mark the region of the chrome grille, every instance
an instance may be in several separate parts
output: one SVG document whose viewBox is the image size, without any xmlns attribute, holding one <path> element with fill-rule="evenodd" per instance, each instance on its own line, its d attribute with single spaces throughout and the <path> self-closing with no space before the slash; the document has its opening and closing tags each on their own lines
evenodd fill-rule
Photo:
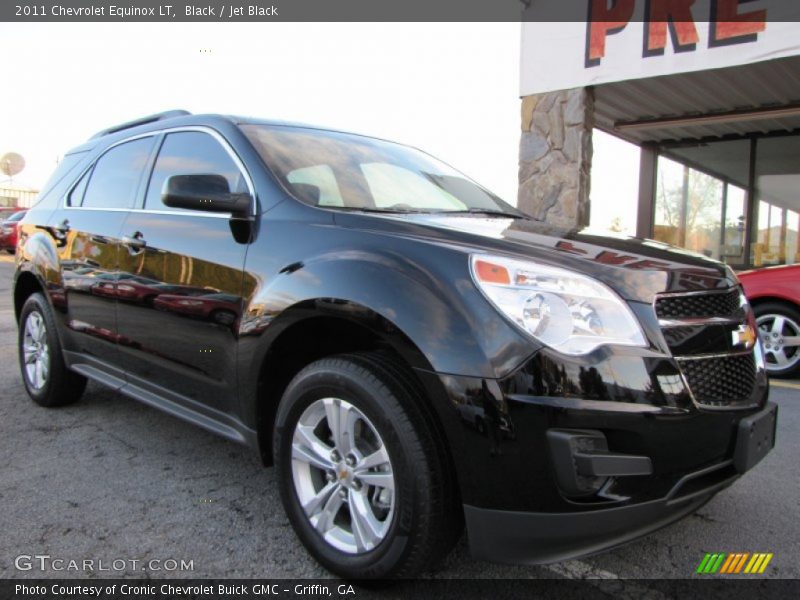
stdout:
<svg viewBox="0 0 800 600">
<path fill-rule="evenodd" d="M 725 292 L 710 292 L 706 294 L 695 294 L 664 296 L 657 299 L 655 305 L 656 313 L 659 319 L 697 319 L 717 317 L 722 318 L 734 316 L 740 307 L 740 293 L 737 287 Z"/>
<path fill-rule="evenodd" d="M 678 363 L 697 402 L 708 406 L 725 406 L 745 404 L 749 401 L 756 383 L 756 372 L 753 354 L 751 352 L 746 354 L 700 359 L 679 359 Z"/>
<path fill-rule="evenodd" d="M 700 405 L 717 408 L 737 408 L 750 405 L 755 390 L 757 371 L 753 351 L 743 352 L 741 347 L 737 348 L 730 342 L 731 331 L 747 321 L 747 314 L 743 307 L 747 304 L 739 287 L 724 291 L 713 290 L 706 293 L 666 294 L 656 298 L 654 306 L 664 338 L 678 365 L 695 402 Z"/>
</svg>

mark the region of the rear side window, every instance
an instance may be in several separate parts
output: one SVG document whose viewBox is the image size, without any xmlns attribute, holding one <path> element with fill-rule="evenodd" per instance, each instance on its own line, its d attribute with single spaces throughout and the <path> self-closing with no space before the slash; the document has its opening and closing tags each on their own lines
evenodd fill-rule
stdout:
<svg viewBox="0 0 800 600">
<path fill-rule="evenodd" d="M 40 201 L 48 194 L 63 180 L 70 174 L 71 174 L 86 156 L 86 150 L 65 155 L 42 189 L 39 195 Z"/>
<path fill-rule="evenodd" d="M 82 176 L 77 185 L 73 187 L 68 196 L 68 206 L 81 206 L 90 175 L 91 175 L 91 169 Z"/>
<path fill-rule="evenodd" d="M 151 153 L 154 137 L 133 140 L 113 147 L 99 158 L 92 171 L 82 199 L 70 196 L 70 205 L 77 205 L 94 208 L 132 208 L 135 202 L 137 189 L 140 179 Z"/>
<path fill-rule="evenodd" d="M 227 180 L 231 192 L 248 192 L 243 174 L 229 154 L 215 138 L 204 132 L 188 131 L 168 134 L 161 147 L 149 183 L 144 208 L 152 210 L 185 210 L 165 206 L 161 199 L 164 183 L 171 175 L 213 174 L 224 176 Z"/>
</svg>

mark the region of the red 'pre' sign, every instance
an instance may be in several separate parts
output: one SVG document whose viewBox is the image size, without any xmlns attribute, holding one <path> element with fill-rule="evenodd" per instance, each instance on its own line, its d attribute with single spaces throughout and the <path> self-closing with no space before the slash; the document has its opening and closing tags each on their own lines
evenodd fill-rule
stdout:
<svg viewBox="0 0 800 600">
<path fill-rule="evenodd" d="M 675 52 L 693 52 L 700 40 L 691 8 L 696 0 L 645 0 L 643 58 L 663 55 L 668 42 L 667 37 L 668 31 Z M 712 47 L 756 41 L 758 34 L 766 29 L 767 9 L 744 11 L 740 5 L 747 0 L 710 0 L 708 47 Z M 608 0 L 588 0 L 588 12 L 585 63 L 586 67 L 598 66 L 605 55 L 606 38 L 625 29 L 634 13 L 636 0 L 614 0 L 609 4 Z"/>
</svg>

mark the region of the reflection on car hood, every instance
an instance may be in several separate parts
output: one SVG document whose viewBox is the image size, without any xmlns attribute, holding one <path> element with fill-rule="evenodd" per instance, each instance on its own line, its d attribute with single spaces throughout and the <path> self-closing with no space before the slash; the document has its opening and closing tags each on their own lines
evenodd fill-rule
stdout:
<svg viewBox="0 0 800 600">
<path fill-rule="evenodd" d="M 469 246 L 472 252 L 500 252 L 520 255 L 545 263 L 573 269 L 595 277 L 606 283 L 630 300 L 652 303 L 654 295 L 661 292 L 677 292 L 727 288 L 737 283 L 732 271 L 725 265 L 701 255 L 652 240 L 582 231 L 559 229 L 531 219 L 522 219 L 483 217 L 479 215 L 454 215 L 418 213 L 401 215 L 360 215 L 361 219 L 367 218 L 374 223 L 391 221 L 396 232 L 448 241 Z"/>
</svg>

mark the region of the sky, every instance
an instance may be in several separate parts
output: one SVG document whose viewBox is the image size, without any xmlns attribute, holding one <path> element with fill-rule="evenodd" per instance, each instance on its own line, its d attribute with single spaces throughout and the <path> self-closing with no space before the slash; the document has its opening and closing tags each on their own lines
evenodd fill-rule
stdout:
<svg viewBox="0 0 800 600">
<path fill-rule="evenodd" d="M 14 179 L 15 185 L 40 188 L 64 152 L 108 126 L 148 114 L 179 108 L 196 113 L 222 113 L 304 122 L 373 135 L 419 147 L 459 169 L 512 203 L 516 203 L 520 114 L 520 23 L 357 23 L 180 23 L 142 24 L 110 23 L 76 24 L 0 24 L 0 55 L 6 57 L 1 77 L 5 83 L 0 106 L 0 154 L 13 150 L 25 156 L 27 168 Z M 618 212 L 623 224 L 635 227 L 635 198 L 638 181 L 638 149 L 605 134 L 596 134 L 591 202 L 605 209 L 593 211 L 593 225 L 606 226 Z"/>
</svg>

